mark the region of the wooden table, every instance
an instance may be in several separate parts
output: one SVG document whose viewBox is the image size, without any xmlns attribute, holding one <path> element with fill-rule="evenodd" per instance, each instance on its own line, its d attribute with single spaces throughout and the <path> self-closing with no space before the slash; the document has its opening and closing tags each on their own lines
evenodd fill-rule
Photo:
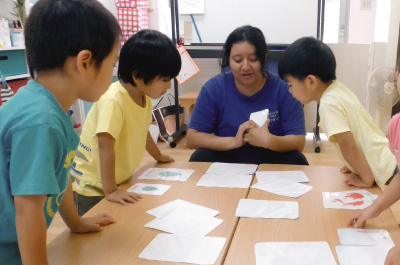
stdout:
<svg viewBox="0 0 400 265">
<path fill-rule="evenodd" d="M 194 108 L 195 103 L 197 99 L 198 95 L 200 91 L 198 90 L 193 90 L 195 91 L 190 91 L 183 94 L 179 96 L 180 105 L 183 107 L 189 108 L 189 117 L 190 117 Z"/>
<path fill-rule="evenodd" d="M 343 183 L 343 177 L 339 172 L 339 168 L 335 167 L 305 166 L 271 165 L 260 165 L 257 171 L 299 170 L 304 171 L 310 180 L 308 184 L 314 187 L 312 190 L 298 198 L 293 199 L 288 197 L 278 195 L 255 189 L 250 189 L 248 199 L 287 201 L 298 201 L 300 218 L 296 220 L 282 219 L 266 219 L 240 218 L 239 222 L 237 227 L 224 264 L 229 265 L 233 265 L 256 264 L 255 257 L 255 244 L 262 242 L 321 241 L 327 241 L 338 264 L 335 246 L 341 245 L 339 239 L 337 231 L 338 228 L 348 228 L 347 221 L 355 210 L 329 209 L 323 207 L 322 192 L 335 192 L 360 189 L 356 187 L 350 187 Z M 391 211 L 389 209 L 381 213 L 379 217 L 368 221 L 366 227 L 370 229 L 384 229 L 389 232 L 395 244 L 400 244 L 400 231 Z M 381 190 L 377 187 L 366 189 L 375 194 L 380 194 Z"/>
<path fill-rule="evenodd" d="M 183 264 L 177 263 L 153 261 L 138 258 L 142 251 L 161 231 L 143 227 L 156 217 L 146 214 L 146 211 L 167 203 L 176 199 L 181 199 L 220 211 L 216 218 L 224 219 L 222 223 L 207 236 L 223 237 L 228 239 L 215 264 L 222 264 L 238 221 L 235 213 L 239 200 L 247 196 L 248 189 L 215 188 L 197 187 L 196 184 L 212 163 L 200 163 L 178 162 L 166 164 L 158 164 L 157 167 L 171 167 L 196 170 L 190 178 L 185 182 L 142 180 L 136 180 L 147 168 L 156 166 L 154 161 L 143 166 L 131 179 L 128 183 L 121 185 L 121 188 L 127 189 L 135 183 L 155 183 L 172 185 L 170 189 L 162 196 L 144 195 L 141 203 L 124 206 L 104 200 L 97 205 L 85 215 L 89 216 L 101 212 L 106 212 L 115 218 L 117 223 L 105 227 L 102 232 L 89 234 L 74 234 L 68 230 L 64 232 L 47 245 L 49 264 L 62 264 L 71 265 L 86 264 L 106 265 L 116 264 L 120 265 L 127 264 Z"/>
</svg>

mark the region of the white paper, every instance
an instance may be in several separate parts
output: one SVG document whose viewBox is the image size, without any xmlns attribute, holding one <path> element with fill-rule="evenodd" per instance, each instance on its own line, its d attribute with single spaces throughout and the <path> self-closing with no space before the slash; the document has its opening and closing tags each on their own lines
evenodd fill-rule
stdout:
<svg viewBox="0 0 400 265">
<path fill-rule="evenodd" d="M 371 205 L 378 196 L 371 193 L 365 190 L 351 190 L 353 191 L 335 192 L 324 192 L 322 193 L 324 205 L 325 208 L 348 209 L 363 209 Z"/>
<path fill-rule="evenodd" d="M 312 189 L 313 187 L 309 185 L 306 185 L 295 182 L 277 178 L 273 177 L 270 177 L 264 180 L 265 182 L 255 184 L 250 188 L 254 188 L 269 192 L 280 195 L 296 198 L 306 193 Z"/>
<path fill-rule="evenodd" d="M 197 186 L 212 187 L 218 187 L 239 188 L 247 188 L 250 186 L 252 179 L 252 175 L 224 175 L 210 174 L 206 174 L 198 181 Z"/>
<path fill-rule="evenodd" d="M 204 14 L 204 0 L 180 0 L 179 3 L 179 13 L 182 14 Z"/>
<path fill-rule="evenodd" d="M 256 262 L 257 265 L 327 265 L 337 265 L 330 248 L 327 242 L 264 242 L 255 244 Z M 357 264 L 361 265 L 361 263 L 354 263 L 353 265 Z"/>
<path fill-rule="evenodd" d="M 173 234 L 158 234 L 146 247 L 139 255 L 139 258 L 151 260 L 175 262 L 182 262 L 198 264 L 204 264 L 206 265 L 215 263 L 225 244 L 226 240 L 225 238 L 217 237 L 197 237 Z"/>
<path fill-rule="evenodd" d="M 185 181 L 192 175 L 195 170 L 188 169 L 168 168 L 149 168 L 149 169 L 145 171 L 142 175 L 137 178 L 140 179 L 147 179 L 158 180 L 177 181 Z"/>
<path fill-rule="evenodd" d="M 302 171 L 257 171 L 256 174 L 257 179 L 259 183 L 261 182 L 265 182 L 265 179 L 267 179 L 271 177 L 275 177 L 281 179 L 298 182 L 309 182 L 309 180 L 305 173 Z"/>
<path fill-rule="evenodd" d="M 180 209 L 177 209 L 172 212 L 159 218 L 154 219 L 145 225 L 145 227 L 156 229 L 167 232 L 175 234 L 179 234 L 195 236 L 205 236 L 213 230 L 219 225 L 223 222 L 223 220 L 207 215 L 200 214 L 198 213 Z"/>
<path fill-rule="evenodd" d="M 147 211 L 147 213 L 156 217 L 161 217 L 177 209 L 180 209 L 190 211 L 209 216 L 215 216 L 219 214 L 219 211 L 214 210 L 206 207 L 185 201 L 183 200 L 177 199 L 175 200 L 160 206 Z"/>
<path fill-rule="evenodd" d="M 338 229 L 339 238 L 342 245 L 361 245 L 366 246 L 383 245 L 387 245 L 392 248 L 394 245 L 389 233 L 385 230 L 381 229 L 363 229 L 345 228 L 343 229 Z"/>
<path fill-rule="evenodd" d="M 182 84 L 184 83 L 194 76 L 200 72 L 199 68 L 197 66 L 185 49 L 183 46 L 179 46 L 181 47 L 178 47 L 178 51 L 181 57 L 181 61 L 182 63 L 181 69 L 177 77 L 176 78 L 179 83 Z"/>
<path fill-rule="evenodd" d="M 357 264 L 368 265 L 383 265 L 385 261 L 389 249 L 384 246 L 336 246 L 336 250 L 338 258 L 340 265 L 353 265 Z"/>
<path fill-rule="evenodd" d="M 157 195 L 161 195 L 165 193 L 171 186 L 169 185 L 156 184 L 136 183 L 136 184 L 129 188 L 128 191 L 140 194 Z"/>
<path fill-rule="evenodd" d="M 294 219 L 299 219 L 299 209 L 298 202 L 290 201 L 277 201 L 259 200 L 245 199 L 241 199 L 237 208 L 236 212 L 236 216 L 240 217 L 261 218 L 271 218 Z"/>
<path fill-rule="evenodd" d="M 231 175 L 243 175 L 241 174 L 249 175 L 253 175 L 256 170 L 258 166 L 259 165 L 247 164 L 246 164 L 224 163 L 214 162 L 216 163 L 211 164 L 206 173 L 208 174 Z"/>
<path fill-rule="evenodd" d="M 249 119 L 255 122 L 259 127 L 263 126 L 266 121 L 267 121 L 269 113 L 269 111 L 270 110 L 266 109 L 261 111 L 251 113 Z"/>
</svg>

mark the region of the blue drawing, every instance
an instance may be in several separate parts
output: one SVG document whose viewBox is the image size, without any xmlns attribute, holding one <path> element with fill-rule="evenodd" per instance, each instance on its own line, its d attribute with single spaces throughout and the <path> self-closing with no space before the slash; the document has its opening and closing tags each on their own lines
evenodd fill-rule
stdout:
<svg viewBox="0 0 400 265">
<path fill-rule="evenodd" d="M 159 189 L 157 187 L 147 186 L 145 187 L 143 187 L 142 190 L 147 191 L 154 191 Z"/>
<path fill-rule="evenodd" d="M 162 171 L 164 172 L 160 172 L 159 175 L 162 177 L 172 177 L 179 176 L 182 174 L 180 173 L 169 171 Z"/>
</svg>

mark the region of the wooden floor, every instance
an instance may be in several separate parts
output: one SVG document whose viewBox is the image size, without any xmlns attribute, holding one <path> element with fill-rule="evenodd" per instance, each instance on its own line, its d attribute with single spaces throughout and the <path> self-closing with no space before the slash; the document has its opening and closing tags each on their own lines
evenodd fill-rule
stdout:
<svg viewBox="0 0 400 265">
<path fill-rule="evenodd" d="M 306 144 L 303 152 L 307 159 L 310 165 L 331 166 L 336 166 L 340 167 L 344 165 L 339 158 L 335 152 L 333 145 L 327 141 L 326 135 L 321 134 L 321 153 L 316 153 L 314 152 L 316 145 L 313 139 L 313 135 L 308 133 Z M 184 135 L 177 140 L 177 145 L 175 148 L 171 148 L 167 143 L 162 142 L 158 142 L 158 146 L 161 152 L 167 154 L 171 156 L 177 161 L 188 161 L 190 156 L 194 150 L 190 150 L 186 148 L 186 140 Z M 58 235 L 67 228 L 63 221 L 57 213 L 53 221 L 48 230 L 47 237 L 47 242 L 51 241 Z M 150 155 L 146 153 L 143 159 L 142 164 L 149 160 L 153 159 Z"/>
</svg>

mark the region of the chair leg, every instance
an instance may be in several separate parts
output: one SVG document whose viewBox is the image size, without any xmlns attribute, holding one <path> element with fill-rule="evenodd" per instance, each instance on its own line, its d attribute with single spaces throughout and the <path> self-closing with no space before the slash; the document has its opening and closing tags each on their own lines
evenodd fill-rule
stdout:
<svg viewBox="0 0 400 265">
<path fill-rule="evenodd" d="M 314 140 L 317 146 L 315 148 L 315 153 L 320 153 L 321 149 L 320 144 L 321 146 L 321 140 L 320 136 L 319 127 L 318 125 L 320 120 L 319 113 L 319 103 L 317 106 L 316 127 L 313 128 L 314 138 Z"/>
</svg>

